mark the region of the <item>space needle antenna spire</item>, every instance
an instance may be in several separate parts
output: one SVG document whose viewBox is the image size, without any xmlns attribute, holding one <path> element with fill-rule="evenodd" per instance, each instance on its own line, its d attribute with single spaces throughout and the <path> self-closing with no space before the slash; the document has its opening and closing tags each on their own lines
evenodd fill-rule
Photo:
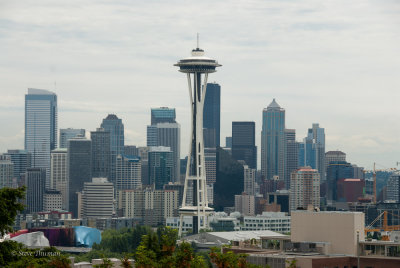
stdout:
<svg viewBox="0 0 400 268">
<path fill-rule="evenodd" d="M 174 66 L 180 67 L 179 71 L 186 74 L 187 78 L 190 99 L 191 115 L 191 137 L 184 184 L 184 189 L 182 203 L 179 209 L 180 218 L 179 227 L 179 236 L 183 235 L 182 234 L 183 216 L 191 216 L 193 220 L 192 228 L 193 234 L 197 234 L 202 230 L 207 229 L 208 223 L 208 217 L 214 210 L 208 206 L 204 149 L 203 128 L 203 110 L 207 87 L 207 82 L 209 73 L 216 72 L 216 68 L 221 66 L 217 61 L 211 58 L 204 56 L 204 50 L 199 48 L 199 35 L 197 32 L 197 48 L 192 50 L 191 56 L 180 60 Z M 190 196 L 193 198 L 186 198 Z"/>
</svg>

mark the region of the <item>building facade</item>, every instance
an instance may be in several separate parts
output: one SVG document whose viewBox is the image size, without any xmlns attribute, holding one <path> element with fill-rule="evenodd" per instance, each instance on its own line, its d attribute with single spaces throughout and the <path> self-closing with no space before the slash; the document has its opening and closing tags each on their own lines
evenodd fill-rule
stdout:
<svg viewBox="0 0 400 268">
<path fill-rule="evenodd" d="M 40 212 L 43 211 L 43 205 L 45 189 L 46 173 L 46 168 L 28 168 L 26 172 L 26 203 L 27 207 L 26 209 L 28 213 Z"/>
<path fill-rule="evenodd" d="M 58 126 L 57 105 L 57 95 L 54 93 L 46 90 L 38 89 L 28 88 L 28 94 L 25 95 L 25 150 L 31 153 L 32 161 L 32 167 L 39 168 L 45 168 L 46 172 L 46 187 L 49 187 L 50 183 L 50 152 L 57 147 L 57 131 Z"/>
<path fill-rule="evenodd" d="M 142 169 L 140 157 L 137 156 L 119 155 L 117 156 L 116 177 L 116 182 L 115 186 L 117 194 L 119 190 L 137 189 L 141 188 L 142 184 L 141 177 L 141 167 Z"/>
<path fill-rule="evenodd" d="M 169 147 L 157 146 L 159 147 L 150 147 L 150 150 L 148 154 L 148 162 L 149 172 L 148 170 L 149 178 L 149 185 L 155 185 L 155 190 L 162 190 L 165 184 L 168 184 L 169 182 L 173 182 L 174 158 L 174 154 Z"/>
<path fill-rule="evenodd" d="M 109 178 L 110 182 L 115 182 L 116 158 L 118 154 L 123 154 L 124 150 L 124 126 L 121 119 L 120 119 L 114 114 L 109 114 L 102 122 L 101 126 L 105 131 L 110 133 L 110 149 L 111 155 L 110 174 Z"/>
<path fill-rule="evenodd" d="M 279 106 L 274 98 L 271 104 L 267 108 L 263 110 L 262 122 L 263 122 L 261 137 L 261 171 L 263 176 L 267 179 L 271 179 L 275 176 L 279 176 L 279 180 L 284 180 L 285 170 L 285 137 L 284 133 L 285 127 L 285 110 Z"/>
<path fill-rule="evenodd" d="M 296 141 L 296 134 L 295 129 L 286 129 L 284 130 L 285 138 L 285 160 L 286 158 L 285 167 L 285 187 L 286 189 L 290 189 L 290 179 L 291 173 L 297 169 L 298 169 L 299 165 L 298 164 L 298 145 Z"/>
<path fill-rule="evenodd" d="M 111 143 L 110 145 L 111 139 L 110 132 L 106 131 L 102 128 L 97 128 L 97 131 L 91 131 L 92 151 L 92 177 L 97 177 L 110 178 L 111 174 Z"/>
<path fill-rule="evenodd" d="M 6 187 L 13 187 L 14 169 L 14 165 L 12 161 L 11 163 L 11 158 L 8 156 L 4 155 L 0 155 L 0 189 Z"/>
<path fill-rule="evenodd" d="M 65 129 L 60 129 L 59 148 L 67 148 L 68 144 L 68 140 L 77 137 L 85 137 L 85 129 L 80 129 L 69 128 Z"/>
<path fill-rule="evenodd" d="M 84 186 L 84 182 L 90 182 L 92 178 L 92 170 L 91 163 L 92 165 L 91 155 L 92 157 L 91 141 L 84 138 L 73 138 L 68 141 L 68 150 L 67 159 L 68 167 L 67 171 L 68 176 L 69 194 L 69 210 L 73 213 L 74 217 L 77 217 L 79 209 L 78 202 L 78 197 L 77 193 L 82 191 Z"/>
<path fill-rule="evenodd" d="M 302 167 L 297 170 L 291 174 L 290 202 L 290 207 L 291 211 L 296 210 L 299 208 L 307 209 L 309 206 L 316 207 L 320 207 L 320 176 L 317 170 L 309 167 Z"/>
<path fill-rule="evenodd" d="M 51 154 L 51 178 L 50 189 L 59 191 L 61 195 L 62 200 L 62 204 L 61 209 L 68 211 L 69 209 L 69 189 L 68 166 L 68 153 L 67 148 L 60 148 L 52 151 Z"/>
<path fill-rule="evenodd" d="M 330 162 L 327 168 L 327 200 L 331 200 L 334 201 L 338 200 L 337 189 L 337 182 L 341 179 L 353 178 L 353 172 L 354 172 L 353 168 L 351 164 L 345 161 L 332 161 L 334 162 Z"/>
<path fill-rule="evenodd" d="M 255 199 L 254 195 L 249 195 L 245 193 L 244 193 L 240 195 L 235 195 L 235 211 L 237 211 L 241 213 L 242 215 L 247 216 L 254 216 L 255 214 Z"/>
<path fill-rule="evenodd" d="M 25 150 L 9 150 L 3 155 L 6 155 L 10 157 L 11 161 L 14 165 L 14 177 L 18 179 L 19 180 L 21 180 L 24 175 L 26 171 L 26 169 L 31 167 L 31 153 Z"/>
<path fill-rule="evenodd" d="M 204 102 L 203 119 L 204 137 L 204 148 L 214 148 L 220 146 L 220 117 L 221 95 L 221 88 L 219 84 L 215 83 L 207 83 L 207 89 L 206 94 Z"/>
<path fill-rule="evenodd" d="M 396 202 L 400 202 L 400 172 L 398 171 L 396 172 L 394 172 L 389 178 L 387 182 L 387 200 L 393 201 Z"/>
<path fill-rule="evenodd" d="M 122 208 L 124 217 L 135 217 L 142 218 L 145 225 L 154 226 L 165 225 L 167 217 L 178 217 L 178 191 L 170 190 L 156 190 L 150 186 L 143 189 L 133 190 L 121 190 L 119 193 L 118 203 L 120 208 Z"/>
<path fill-rule="evenodd" d="M 255 183 L 256 173 L 256 169 L 249 168 L 247 165 L 244 165 L 244 186 L 243 190 L 246 194 L 255 196 L 256 194 L 255 187 L 256 181 Z"/>
<path fill-rule="evenodd" d="M 257 169 L 257 148 L 255 145 L 255 122 L 232 122 L 232 157 L 237 160 L 241 160 L 245 161 L 246 165 L 253 169 Z"/>
<path fill-rule="evenodd" d="M 83 216 L 86 218 L 99 218 L 104 217 L 111 218 L 113 214 L 114 188 L 113 183 L 108 182 L 107 178 L 93 178 L 91 182 L 85 182 L 83 192 Z"/>
<path fill-rule="evenodd" d="M 46 190 L 44 194 L 43 205 L 43 211 L 47 211 L 50 212 L 55 211 L 59 211 L 64 210 L 63 207 L 63 197 L 60 191 L 54 190 Z"/>
</svg>

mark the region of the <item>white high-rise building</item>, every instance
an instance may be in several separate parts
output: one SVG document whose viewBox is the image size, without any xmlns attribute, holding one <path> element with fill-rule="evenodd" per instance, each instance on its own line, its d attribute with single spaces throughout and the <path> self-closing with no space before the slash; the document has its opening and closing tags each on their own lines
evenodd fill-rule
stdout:
<svg viewBox="0 0 400 268">
<path fill-rule="evenodd" d="M 61 149 L 56 149 L 51 152 L 51 161 L 50 188 L 55 190 L 60 191 L 62 198 L 62 209 L 68 211 L 69 209 L 69 193 L 68 191 L 69 187 L 67 169 L 68 169 L 67 158 L 68 154 L 66 148 L 59 148 Z"/>
<path fill-rule="evenodd" d="M 256 170 L 248 167 L 247 165 L 244 165 L 244 186 L 243 190 L 246 194 L 255 196 L 255 182 Z"/>
<path fill-rule="evenodd" d="M 44 211 L 57 211 L 64 210 L 63 207 L 63 199 L 61 192 L 56 190 L 49 190 L 45 192 L 43 201 Z"/>
<path fill-rule="evenodd" d="M 291 173 L 290 194 L 290 210 L 292 211 L 300 208 L 307 209 L 309 205 L 314 208 L 320 206 L 320 175 L 317 170 L 310 167 L 303 167 Z"/>
<path fill-rule="evenodd" d="M 46 90 L 29 88 L 28 92 L 25 96 L 25 149 L 32 154 L 32 167 L 37 168 L 46 168 L 46 187 L 50 187 L 50 152 L 57 147 L 57 124 L 58 120 L 57 113 L 57 95 L 54 93 Z"/>
<path fill-rule="evenodd" d="M 137 217 L 142 218 L 145 225 L 156 226 L 165 224 L 167 218 L 177 216 L 179 195 L 178 191 L 174 190 L 156 190 L 152 187 L 146 187 L 148 188 L 133 190 L 119 190 L 118 205 L 120 209 L 122 209 L 124 217 Z"/>
<path fill-rule="evenodd" d="M 142 167 L 140 158 L 136 156 L 128 156 L 118 155 L 116 162 L 116 179 L 115 183 L 117 199 L 118 197 L 119 190 L 135 189 L 139 189 L 142 185 L 141 177 L 141 169 Z"/>
<path fill-rule="evenodd" d="M 82 196 L 83 194 L 82 202 L 83 200 L 83 216 L 87 218 L 112 217 L 113 211 L 114 189 L 113 183 L 108 182 L 107 178 L 92 178 L 92 182 L 85 182 L 83 191 Z"/>
</svg>

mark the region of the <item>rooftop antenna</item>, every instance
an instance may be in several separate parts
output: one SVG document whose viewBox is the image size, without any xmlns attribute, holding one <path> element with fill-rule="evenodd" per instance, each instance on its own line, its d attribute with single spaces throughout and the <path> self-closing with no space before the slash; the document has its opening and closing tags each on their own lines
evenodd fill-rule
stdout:
<svg viewBox="0 0 400 268">
<path fill-rule="evenodd" d="M 197 33 L 197 48 L 199 48 L 199 33 Z"/>
</svg>

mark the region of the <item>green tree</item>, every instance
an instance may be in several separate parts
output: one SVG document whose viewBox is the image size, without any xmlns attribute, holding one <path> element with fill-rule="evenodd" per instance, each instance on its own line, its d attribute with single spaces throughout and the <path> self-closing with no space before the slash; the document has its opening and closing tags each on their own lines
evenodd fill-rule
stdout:
<svg viewBox="0 0 400 268">
<path fill-rule="evenodd" d="M 0 190 L 0 230 L 1 236 L 9 232 L 13 231 L 12 225 L 13 226 L 15 218 L 19 212 L 21 212 L 24 208 L 23 204 L 18 201 L 25 197 L 25 187 L 16 188 L 16 189 L 6 187 L 1 189 Z"/>
<path fill-rule="evenodd" d="M 248 268 L 259 267 L 259 266 L 252 264 L 248 263 L 246 259 L 247 255 L 249 254 L 236 254 L 232 251 L 228 251 L 224 253 L 222 253 L 220 248 L 215 248 L 214 246 L 209 254 L 212 262 L 219 268 Z"/>
</svg>

